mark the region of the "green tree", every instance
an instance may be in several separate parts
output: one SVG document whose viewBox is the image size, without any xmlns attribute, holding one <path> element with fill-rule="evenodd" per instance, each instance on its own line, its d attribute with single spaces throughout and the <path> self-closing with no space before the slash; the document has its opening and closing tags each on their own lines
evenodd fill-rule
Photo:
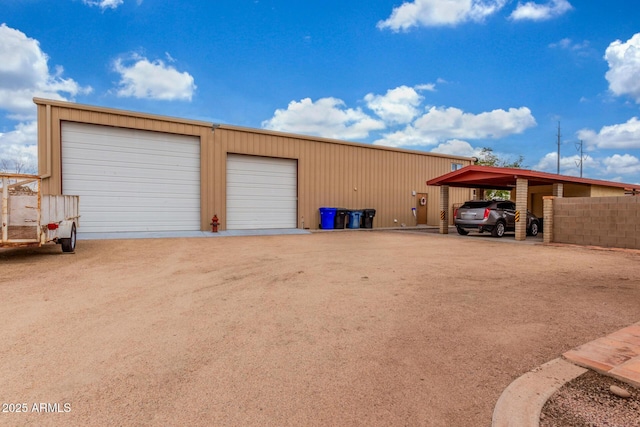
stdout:
<svg viewBox="0 0 640 427">
<path fill-rule="evenodd" d="M 519 168 L 523 167 L 524 158 L 521 154 L 515 161 L 510 158 L 502 159 L 497 156 L 494 152 L 492 148 L 488 147 L 483 147 L 478 157 L 476 164 L 479 165 L 500 167 Z"/>
<path fill-rule="evenodd" d="M 524 157 L 521 154 L 515 161 L 510 158 L 502 159 L 495 154 L 492 148 L 488 147 L 483 147 L 478 157 L 478 160 L 474 163 L 477 165 L 513 168 L 523 168 Z M 490 200 L 491 199 L 509 199 L 511 194 L 509 190 L 485 189 L 484 194 L 484 199 Z"/>
</svg>

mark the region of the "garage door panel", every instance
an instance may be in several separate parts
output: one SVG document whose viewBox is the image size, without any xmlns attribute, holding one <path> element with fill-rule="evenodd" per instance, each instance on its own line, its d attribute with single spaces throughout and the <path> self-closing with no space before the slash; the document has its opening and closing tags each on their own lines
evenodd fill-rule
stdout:
<svg viewBox="0 0 640 427">
<path fill-rule="evenodd" d="M 63 193 L 80 195 L 81 225 L 79 232 L 158 231 L 200 230 L 200 145 L 197 137 L 65 122 L 62 126 Z"/>
<path fill-rule="evenodd" d="M 297 161 L 289 159 L 257 157 L 229 154 L 227 162 L 227 228 L 232 229 L 291 228 L 297 227 Z"/>
<path fill-rule="evenodd" d="M 228 226 L 229 230 L 242 229 L 267 229 L 290 228 L 295 228 L 292 225 L 295 220 L 295 216 L 288 215 L 286 216 L 274 214 L 268 215 L 257 215 L 254 213 L 248 213 L 235 216 Z"/>
<path fill-rule="evenodd" d="M 250 203 L 248 203 L 242 200 L 234 200 L 228 202 L 228 207 L 232 209 L 240 211 L 240 212 L 234 212 L 234 216 L 238 216 L 242 209 L 258 209 L 262 211 L 262 215 L 265 215 L 269 212 L 291 212 L 295 207 L 294 203 L 283 204 L 280 200 L 266 199 L 264 200 L 260 200 Z"/>
<path fill-rule="evenodd" d="M 105 151 L 83 151 L 81 146 L 73 147 L 65 146 L 65 159 L 67 163 L 72 163 L 78 166 L 78 173 L 85 173 L 99 175 L 107 173 L 114 175 L 141 177 L 147 176 L 151 172 L 166 172 L 169 167 L 172 173 L 190 172 L 195 168 L 199 168 L 199 159 L 196 163 L 191 159 L 183 159 L 177 158 L 170 162 L 165 158 L 155 155 L 150 155 L 146 157 L 141 156 L 136 159 L 129 157 L 123 152 L 118 152 L 118 157 L 127 157 L 125 158 L 114 158 L 112 153 Z"/>
<path fill-rule="evenodd" d="M 267 188 L 259 186 L 253 186 L 252 188 L 244 187 L 228 187 L 233 193 L 233 197 L 230 199 L 237 198 L 241 198 L 252 197 L 256 199 L 261 199 L 274 197 L 282 199 L 294 200 L 295 201 L 297 197 L 291 196 L 283 195 L 284 192 L 291 190 L 289 187 L 273 188 Z"/>
<path fill-rule="evenodd" d="M 180 183 L 169 183 L 165 184 L 161 187 L 155 182 L 151 182 L 129 181 L 120 177 L 117 179 L 109 178 L 109 182 L 102 180 L 87 181 L 85 176 L 77 175 L 71 178 L 84 181 L 73 187 L 77 190 L 75 191 L 90 192 L 100 192 L 102 196 L 108 196 L 111 194 L 117 194 L 123 197 L 139 198 L 144 199 L 143 194 L 167 197 L 175 196 L 181 199 L 195 198 L 199 200 L 200 193 L 193 193 L 193 186 L 197 186 L 198 182 Z M 131 195 L 122 194 L 122 190 L 126 185 L 126 191 L 131 193 Z"/>
</svg>

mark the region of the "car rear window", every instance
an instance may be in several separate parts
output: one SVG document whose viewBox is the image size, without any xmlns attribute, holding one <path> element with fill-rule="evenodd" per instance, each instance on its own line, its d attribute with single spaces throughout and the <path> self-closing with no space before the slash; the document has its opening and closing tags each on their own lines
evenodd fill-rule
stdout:
<svg viewBox="0 0 640 427">
<path fill-rule="evenodd" d="M 492 204 L 494 202 L 490 201 L 483 200 L 479 200 L 477 201 L 468 201 L 464 203 L 461 207 L 463 209 L 470 209 L 485 208 Z"/>
</svg>

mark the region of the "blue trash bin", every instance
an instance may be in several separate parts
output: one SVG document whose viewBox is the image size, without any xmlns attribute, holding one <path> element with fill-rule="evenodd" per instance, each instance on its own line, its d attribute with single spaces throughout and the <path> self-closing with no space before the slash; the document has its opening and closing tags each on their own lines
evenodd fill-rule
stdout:
<svg viewBox="0 0 640 427">
<path fill-rule="evenodd" d="M 360 228 L 360 224 L 362 215 L 363 214 L 362 210 L 353 210 L 349 212 L 349 219 L 348 228 L 352 229 L 356 229 Z"/>
<path fill-rule="evenodd" d="M 334 225 L 337 208 L 320 207 L 319 209 L 320 213 L 320 223 L 321 229 L 334 229 Z"/>
</svg>

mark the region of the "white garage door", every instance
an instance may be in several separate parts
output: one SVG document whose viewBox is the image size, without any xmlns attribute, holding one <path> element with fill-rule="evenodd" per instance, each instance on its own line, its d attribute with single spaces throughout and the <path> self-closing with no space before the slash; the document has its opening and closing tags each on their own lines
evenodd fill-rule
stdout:
<svg viewBox="0 0 640 427">
<path fill-rule="evenodd" d="M 271 158 L 229 154 L 227 158 L 227 228 L 231 230 L 236 229 L 256 229 L 297 228 L 297 161 L 289 159 Z"/>
<path fill-rule="evenodd" d="M 200 142 L 198 137 L 186 136 L 147 131 L 65 122 L 62 126 L 62 188 L 64 194 L 80 196 L 80 232 L 178 231 L 200 231 Z"/>
</svg>

